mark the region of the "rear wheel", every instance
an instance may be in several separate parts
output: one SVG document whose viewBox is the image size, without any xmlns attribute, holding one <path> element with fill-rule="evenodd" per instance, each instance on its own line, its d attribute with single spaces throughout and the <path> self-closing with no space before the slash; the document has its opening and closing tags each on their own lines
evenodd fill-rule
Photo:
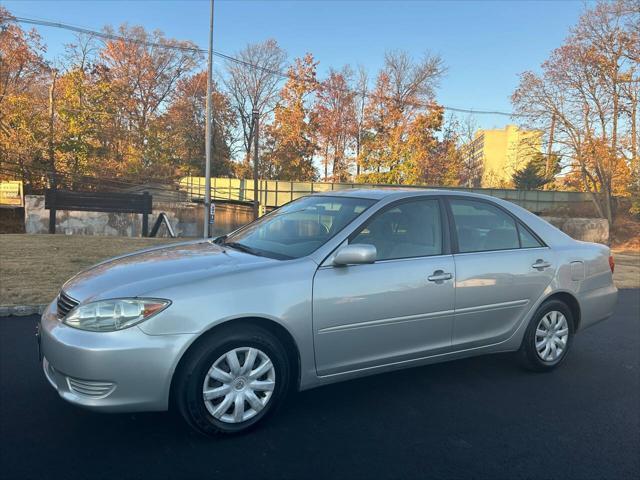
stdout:
<svg viewBox="0 0 640 480">
<path fill-rule="evenodd" d="M 286 353 L 278 339 L 268 331 L 255 326 L 241 325 L 224 328 L 211 334 L 210 341 L 203 342 L 192 351 L 178 374 L 175 393 L 179 411 L 190 426 L 203 434 L 236 433 L 246 431 L 267 417 L 279 404 L 287 392 L 290 380 L 290 370 Z"/>
<path fill-rule="evenodd" d="M 570 310 L 565 303 L 558 300 L 550 300 L 541 305 L 531 320 L 526 332 L 519 353 L 521 362 L 525 368 L 535 371 L 548 371 L 554 369 L 564 361 L 573 338 L 574 328 L 573 317 Z"/>
</svg>

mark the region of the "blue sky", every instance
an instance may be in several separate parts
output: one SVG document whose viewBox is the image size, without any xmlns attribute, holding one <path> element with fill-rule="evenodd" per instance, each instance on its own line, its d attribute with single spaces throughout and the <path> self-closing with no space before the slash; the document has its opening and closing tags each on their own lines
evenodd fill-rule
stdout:
<svg viewBox="0 0 640 480">
<path fill-rule="evenodd" d="M 369 0 L 278 1 L 216 0 L 214 35 L 214 49 L 231 55 L 248 43 L 274 37 L 292 58 L 311 51 L 319 62 L 320 79 L 329 66 L 364 65 L 372 77 L 382 64 L 385 50 L 404 49 L 418 59 L 425 51 L 440 53 L 449 69 L 438 91 L 437 100 L 447 106 L 488 110 L 511 111 L 510 96 L 518 82 L 518 73 L 527 70 L 537 70 L 552 50 L 560 45 L 588 3 L 581 1 L 384 1 Z M 169 37 L 193 41 L 204 48 L 207 44 L 209 0 L 119 1 L 29 1 L 1 0 L 0 4 L 8 8 L 14 15 L 63 22 L 98 30 L 107 24 L 116 26 L 121 23 L 140 24 L 151 30 L 160 29 Z M 47 55 L 50 59 L 61 54 L 64 44 L 73 40 L 73 32 L 46 27 L 37 27 L 49 49 Z M 476 115 L 476 121 L 483 128 L 503 127 L 510 118 L 490 115 Z"/>
</svg>

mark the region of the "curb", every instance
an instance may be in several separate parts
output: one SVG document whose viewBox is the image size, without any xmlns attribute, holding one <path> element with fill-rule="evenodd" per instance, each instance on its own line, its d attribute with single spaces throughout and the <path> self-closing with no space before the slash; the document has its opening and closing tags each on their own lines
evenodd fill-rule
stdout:
<svg viewBox="0 0 640 480">
<path fill-rule="evenodd" d="M 47 305 L 45 304 L 39 304 L 35 305 L 22 305 L 4 306 L 0 306 L 0 317 L 17 316 L 23 316 L 38 315 L 42 314 L 45 309 Z"/>
</svg>

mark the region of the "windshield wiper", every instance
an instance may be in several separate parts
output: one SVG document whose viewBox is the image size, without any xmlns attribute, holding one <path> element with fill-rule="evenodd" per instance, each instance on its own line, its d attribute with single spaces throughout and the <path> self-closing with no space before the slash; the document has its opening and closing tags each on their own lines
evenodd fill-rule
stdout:
<svg viewBox="0 0 640 480">
<path fill-rule="evenodd" d="M 224 243 L 227 237 L 227 235 L 223 235 L 214 239 L 212 243 L 219 245 L 225 244 Z"/>
<path fill-rule="evenodd" d="M 226 246 L 230 247 L 237 250 L 257 256 L 263 256 L 258 251 L 250 247 L 240 243 L 236 242 L 224 242 L 223 245 Z"/>
</svg>

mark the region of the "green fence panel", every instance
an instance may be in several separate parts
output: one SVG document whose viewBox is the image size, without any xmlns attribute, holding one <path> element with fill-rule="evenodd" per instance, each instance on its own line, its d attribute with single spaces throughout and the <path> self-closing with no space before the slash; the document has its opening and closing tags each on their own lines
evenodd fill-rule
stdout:
<svg viewBox="0 0 640 480">
<path fill-rule="evenodd" d="M 429 188 L 473 192 L 498 197 L 518 204 L 537 213 L 564 206 L 583 204 L 591 204 L 591 195 L 584 192 L 547 191 L 525 191 L 509 189 L 451 187 L 435 187 L 361 184 L 353 183 L 308 182 L 295 182 L 279 180 L 258 180 L 259 202 L 269 208 L 274 208 L 311 193 L 340 190 L 396 187 L 409 188 Z M 254 183 L 252 179 L 242 179 L 217 177 L 211 179 L 212 198 L 220 200 L 236 200 L 250 202 L 254 201 Z M 178 188 L 187 193 L 193 199 L 204 199 L 205 187 L 204 177 L 182 177 L 178 183 Z"/>
</svg>

